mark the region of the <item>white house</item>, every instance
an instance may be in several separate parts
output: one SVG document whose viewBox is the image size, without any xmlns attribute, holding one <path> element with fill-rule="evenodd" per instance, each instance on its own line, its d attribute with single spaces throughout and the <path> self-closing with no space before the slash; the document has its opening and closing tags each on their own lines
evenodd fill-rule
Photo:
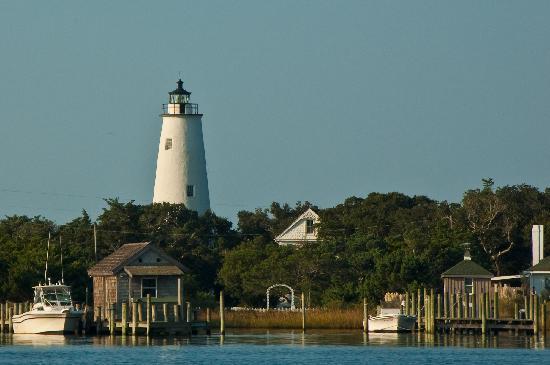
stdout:
<svg viewBox="0 0 550 365">
<path fill-rule="evenodd" d="M 540 295 L 543 291 L 550 292 L 550 257 L 543 258 L 544 248 L 544 230 L 542 225 L 534 225 L 532 228 L 532 247 L 533 257 L 532 266 L 523 273 L 528 279 L 529 285 L 529 289 Z"/>
<path fill-rule="evenodd" d="M 529 288 L 539 295 L 543 293 L 543 290 L 547 295 L 550 291 L 550 257 L 548 257 L 543 259 L 537 264 L 533 266 L 524 272 L 528 279 L 529 284 Z"/>
<path fill-rule="evenodd" d="M 275 241 L 280 245 L 289 245 L 300 246 L 307 242 L 317 242 L 318 230 L 316 226 L 320 221 L 319 215 L 310 208 L 298 217 L 294 222 L 275 238 Z"/>
</svg>

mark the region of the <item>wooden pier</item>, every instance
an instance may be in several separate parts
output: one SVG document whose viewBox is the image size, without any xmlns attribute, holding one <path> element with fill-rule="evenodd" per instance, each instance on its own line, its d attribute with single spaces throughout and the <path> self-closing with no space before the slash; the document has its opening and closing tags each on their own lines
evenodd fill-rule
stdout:
<svg viewBox="0 0 550 365">
<path fill-rule="evenodd" d="M 503 331 L 526 334 L 545 335 L 548 330 L 547 316 L 548 312 L 548 303 L 541 301 L 540 297 L 534 294 L 526 295 L 521 302 L 522 306 L 516 302 L 513 311 L 506 312 L 501 306 L 498 288 L 490 296 L 488 292 L 477 296 L 473 293 L 451 293 L 435 294 L 433 289 L 420 289 L 415 293 L 406 293 L 402 313 L 417 316 L 416 330 L 428 333 L 478 333 L 482 334 L 495 333 Z"/>
<path fill-rule="evenodd" d="M 188 336 L 200 333 L 211 334 L 209 314 L 206 321 L 195 321 L 191 305 L 188 301 L 185 312 L 179 304 L 170 305 L 166 303 L 152 303 L 149 295 L 145 301 L 138 300 L 127 303 L 122 303 L 122 311 L 117 314 L 115 304 L 106 309 L 99 307 L 95 308 L 84 306 L 81 323 L 76 332 L 82 334 L 137 336 L 177 335 Z M 12 316 L 30 310 L 31 302 L 17 303 L 0 303 L 0 333 L 13 333 Z M 80 306 L 78 304 L 74 307 L 79 310 Z"/>
</svg>

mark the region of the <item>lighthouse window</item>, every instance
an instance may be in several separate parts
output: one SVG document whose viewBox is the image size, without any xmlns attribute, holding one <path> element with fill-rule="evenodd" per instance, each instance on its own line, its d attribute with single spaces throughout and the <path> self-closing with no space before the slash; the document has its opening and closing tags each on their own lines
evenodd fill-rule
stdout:
<svg viewBox="0 0 550 365">
<path fill-rule="evenodd" d="M 193 197 L 194 195 L 194 185 L 187 185 L 187 191 L 186 193 L 187 197 Z"/>
<path fill-rule="evenodd" d="M 172 148 L 172 140 L 171 138 L 167 138 L 165 141 L 165 150 L 168 150 Z"/>
</svg>

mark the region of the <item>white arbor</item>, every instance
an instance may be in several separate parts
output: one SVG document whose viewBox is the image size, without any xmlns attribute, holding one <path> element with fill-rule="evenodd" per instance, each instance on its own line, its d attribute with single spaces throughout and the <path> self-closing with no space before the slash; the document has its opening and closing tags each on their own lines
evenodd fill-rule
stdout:
<svg viewBox="0 0 550 365">
<path fill-rule="evenodd" d="M 291 310 L 294 310 L 295 308 L 294 295 L 294 289 L 289 286 L 290 285 L 282 284 L 275 284 L 267 288 L 266 295 L 266 309 L 269 310 L 269 304 L 270 294 L 270 290 L 276 287 L 285 287 L 289 289 L 290 290 L 291 298 Z"/>
</svg>

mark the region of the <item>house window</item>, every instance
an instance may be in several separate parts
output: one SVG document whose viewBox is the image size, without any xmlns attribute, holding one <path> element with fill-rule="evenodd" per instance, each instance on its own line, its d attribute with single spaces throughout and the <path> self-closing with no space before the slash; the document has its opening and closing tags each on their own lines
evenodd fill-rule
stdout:
<svg viewBox="0 0 550 365">
<path fill-rule="evenodd" d="M 465 278 L 464 281 L 464 289 L 466 293 L 472 294 L 473 292 L 473 278 Z"/>
<path fill-rule="evenodd" d="M 544 285 L 546 290 L 550 290 L 550 278 L 545 278 L 544 281 Z"/>
<path fill-rule="evenodd" d="M 314 232 L 314 224 L 313 220 L 309 219 L 307 220 L 306 221 L 306 234 L 313 234 Z"/>
<path fill-rule="evenodd" d="M 142 297 L 147 297 L 148 293 L 149 294 L 153 297 L 157 297 L 157 279 L 155 278 L 142 278 Z"/>
<path fill-rule="evenodd" d="M 165 141 L 165 150 L 168 150 L 172 148 L 172 140 L 171 138 L 167 138 Z"/>
<path fill-rule="evenodd" d="M 194 195 L 194 185 L 187 185 L 187 189 L 186 193 L 187 197 L 193 197 Z"/>
</svg>

